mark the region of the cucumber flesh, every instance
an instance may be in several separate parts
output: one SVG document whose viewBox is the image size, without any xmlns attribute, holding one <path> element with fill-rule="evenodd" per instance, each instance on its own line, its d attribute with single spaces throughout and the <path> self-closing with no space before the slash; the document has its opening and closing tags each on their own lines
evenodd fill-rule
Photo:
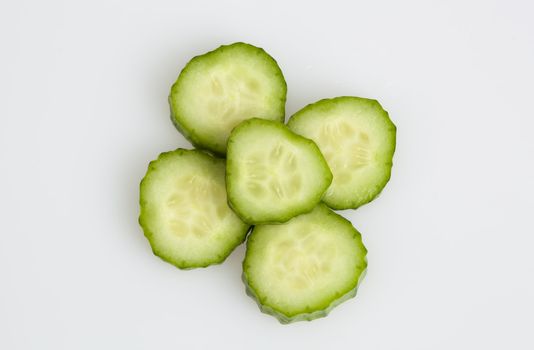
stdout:
<svg viewBox="0 0 534 350">
<path fill-rule="evenodd" d="M 179 130 L 197 147 L 209 150 L 220 155 L 225 155 L 227 139 L 232 129 L 243 120 L 254 117 L 284 122 L 287 86 L 277 62 L 262 49 L 245 43 L 236 43 L 227 46 L 222 46 L 215 50 L 194 58 L 185 66 L 171 90 L 169 101 L 171 109 L 171 118 Z"/>
<path fill-rule="evenodd" d="M 387 113 L 376 100 L 354 97 L 340 97 L 318 101 L 305 107 L 290 118 L 287 126 L 294 132 L 315 141 L 321 150 L 333 173 L 333 181 L 322 200 L 333 209 L 343 209 L 356 208 L 373 200 L 382 190 L 389 181 L 396 140 L 396 128 L 390 119 Z"/>
<path fill-rule="evenodd" d="M 211 156 L 201 151 L 179 149 L 171 152 L 162 153 L 157 160 L 151 162 L 140 187 L 140 213 L 139 222 L 155 254 L 164 260 L 182 269 L 204 267 L 224 261 L 234 248 L 244 241 L 249 225 L 242 222 L 228 206 L 225 188 L 225 161 Z"/>
<path fill-rule="evenodd" d="M 229 201 L 235 212 L 246 222 L 252 224 L 279 222 L 284 222 L 295 216 L 312 210 L 321 199 L 323 194 L 331 182 L 332 175 L 325 160 L 314 142 L 292 132 L 282 123 L 253 118 L 242 123 L 233 130 L 228 143 L 227 166 L 227 189 Z"/>
<path fill-rule="evenodd" d="M 366 255 L 367 251 L 362 242 L 360 233 L 353 227 L 351 223 L 328 208 L 323 204 L 319 204 L 312 212 L 298 216 L 283 224 L 255 226 L 247 241 L 246 255 L 243 264 L 243 280 L 246 286 L 247 294 L 254 298 L 263 312 L 273 315 L 283 324 L 302 320 L 311 320 L 325 316 L 336 306 L 355 295 L 359 284 L 364 275 L 367 265 Z"/>
</svg>

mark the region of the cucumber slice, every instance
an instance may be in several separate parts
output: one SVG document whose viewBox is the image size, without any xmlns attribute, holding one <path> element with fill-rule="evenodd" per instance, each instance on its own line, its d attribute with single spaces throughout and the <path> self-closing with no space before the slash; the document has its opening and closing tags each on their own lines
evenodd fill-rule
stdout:
<svg viewBox="0 0 534 350">
<path fill-rule="evenodd" d="M 362 242 L 360 233 L 354 228 L 350 222 L 328 208 L 323 204 L 319 204 L 312 212 L 298 216 L 283 224 L 255 226 L 247 241 L 246 255 L 243 264 L 243 280 L 246 286 L 247 294 L 254 298 L 263 312 L 276 316 L 281 323 L 287 323 L 303 320 L 311 320 L 326 316 L 334 307 L 356 295 L 357 288 L 363 277 L 367 266 L 366 249 Z"/>
<path fill-rule="evenodd" d="M 230 205 L 239 216 L 246 222 L 252 224 L 279 222 L 284 222 L 295 216 L 312 210 L 321 199 L 332 180 L 332 175 L 324 158 L 314 142 L 292 132 L 282 123 L 254 118 L 243 122 L 233 130 L 228 142 L 227 167 L 227 189 Z"/>
<path fill-rule="evenodd" d="M 169 98 L 172 119 L 175 125 L 196 147 L 206 149 L 220 155 L 225 155 L 228 136 L 233 128 L 243 120 L 254 117 L 284 122 L 287 86 L 282 73 L 276 61 L 262 49 L 245 43 L 235 43 L 227 46 L 222 46 L 215 50 L 194 58 L 185 66 L 171 90 Z"/>
<path fill-rule="evenodd" d="M 140 186 L 140 213 L 139 222 L 155 254 L 164 260 L 182 269 L 204 267 L 224 261 L 234 248 L 244 241 L 249 225 L 242 222 L 228 206 L 225 188 L 225 160 L 215 158 L 201 151 L 178 149 L 171 152 L 162 153 L 157 160 L 151 162 Z"/>
<path fill-rule="evenodd" d="M 387 113 L 376 100 L 354 97 L 338 97 L 331 99 L 325 99 L 309 105 L 305 107 L 290 118 L 287 126 L 294 132 L 315 141 L 321 150 L 328 163 L 333 174 L 333 181 L 322 200 L 333 209 L 343 209 L 356 208 L 373 200 L 382 190 L 390 179 L 392 163 L 396 141 L 396 128 L 390 119 Z"/>
</svg>

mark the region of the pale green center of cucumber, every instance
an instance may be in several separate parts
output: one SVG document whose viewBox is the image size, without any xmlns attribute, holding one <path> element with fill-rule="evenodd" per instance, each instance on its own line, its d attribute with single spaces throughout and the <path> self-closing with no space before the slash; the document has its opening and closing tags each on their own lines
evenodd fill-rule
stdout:
<svg viewBox="0 0 534 350">
<path fill-rule="evenodd" d="M 354 177 L 358 176 L 358 172 L 368 166 L 373 160 L 373 154 L 371 150 L 371 142 L 368 133 L 342 120 L 336 120 L 332 122 L 324 124 L 317 130 L 315 140 L 322 151 L 334 175 L 332 185 L 335 186 L 343 185 L 351 182 Z"/>
<path fill-rule="evenodd" d="M 225 136 L 227 137 L 231 129 L 240 122 L 251 117 L 258 113 L 258 106 L 261 101 L 261 94 L 262 90 L 259 81 L 253 76 L 241 70 L 234 69 L 234 72 L 221 72 L 217 71 L 212 74 L 209 81 L 210 89 L 206 90 L 211 92 L 207 97 L 207 115 L 215 125 L 219 125 L 228 132 Z"/>
<path fill-rule="evenodd" d="M 273 273 L 278 280 L 297 290 L 312 288 L 318 283 L 320 283 L 323 276 L 331 271 L 331 262 L 336 253 L 336 247 L 331 244 L 320 235 L 311 231 L 311 228 L 302 227 L 300 231 L 290 238 L 284 239 L 276 243 L 270 255 L 274 268 Z"/>
<path fill-rule="evenodd" d="M 190 109 L 189 118 L 194 118 L 193 122 L 195 126 L 196 131 L 217 140 L 219 144 L 224 145 L 232 129 L 241 122 L 252 117 L 269 118 L 273 112 L 269 106 L 269 100 L 270 88 L 262 74 L 248 67 L 226 62 L 225 63 L 211 67 L 209 73 L 198 76 L 198 87 L 189 93 L 185 98 Z"/>
<path fill-rule="evenodd" d="M 198 174 L 189 174 L 176 179 L 176 184 L 168 195 L 165 205 L 168 231 L 178 238 L 182 238 L 186 239 L 191 238 L 201 239 L 208 238 L 216 231 L 218 222 L 223 221 L 231 212 L 225 201 L 225 190 L 224 185 Z"/>
<path fill-rule="evenodd" d="M 247 189 L 255 198 L 262 199 L 270 198 L 274 200 L 290 199 L 300 192 L 302 185 L 302 179 L 301 174 L 297 171 L 298 167 L 298 160 L 296 155 L 290 148 L 279 142 L 270 150 L 266 156 L 265 152 L 260 152 L 249 154 L 244 163 L 245 165 L 244 169 Z"/>
</svg>

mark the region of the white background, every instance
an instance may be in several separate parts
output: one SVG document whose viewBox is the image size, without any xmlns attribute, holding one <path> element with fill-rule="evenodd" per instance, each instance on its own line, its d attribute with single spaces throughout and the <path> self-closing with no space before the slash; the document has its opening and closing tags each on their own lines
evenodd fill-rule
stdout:
<svg viewBox="0 0 534 350">
<path fill-rule="evenodd" d="M 18 1 L 0 3 L 0 349 L 509 349 L 534 349 L 534 309 L 534 4 L 530 1 L 261 1 Z M 245 294 L 240 278 L 244 247 L 239 247 L 222 266 L 184 272 L 154 257 L 138 225 L 138 185 L 150 160 L 163 151 L 190 146 L 171 124 L 166 97 L 181 68 L 191 57 L 237 40 L 263 47 L 278 60 L 288 83 L 287 117 L 318 98 L 349 95 L 377 98 L 399 128 L 392 179 L 378 200 L 346 215 L 362 233 L 369 252 L 369 270 L 357 297 L 339 306 L 325 319 L 283 326 L 260 311 Z"/>
</svg>

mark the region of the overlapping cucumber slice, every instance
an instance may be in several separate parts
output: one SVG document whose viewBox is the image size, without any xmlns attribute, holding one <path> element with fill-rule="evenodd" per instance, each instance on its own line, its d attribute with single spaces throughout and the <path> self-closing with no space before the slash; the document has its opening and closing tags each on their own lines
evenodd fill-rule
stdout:
<svg viewBox="0 0 534 350">
<path fill-rule="evenodd" d="M 320 201 L 325 191 L 331 183 L 332 175 L 324 158 L 314 142 L 292 132 L 283 123 L 254 118 L 242 123 L 233 130 L 228 142 L 227 169 L 226 173 L 228 198 L 232 208 L 246 222 L 252 224 L 279 222 L 284 222 L 295 216 L 312 210 Z"/>
<path fill-rule="evenodd" d="M 226 154 L 226 143 L 231 130 L 242 121 L 254 117 L 284 122 L 287 86 L 281 71 L 275 60 L 262 49 L 245 43 L 235 43 L 227 46 L 222 46 L 215 50 L 194 58 L 185 66 L 171 90 L 169 98 L 172 120 L 179 130 L 196 146 L 221 155 Z"/>
<path fill-rule="evenodd" d="M 257 301 L 262 311 L 277 317 L 280 322 L 285 323 L 303 320 L 311 320 L 325 316 L 336 306 L 355 295 L 359 284 L 364 275 L 367 265 L 366 255 L 367 251 L 362 242 L 360 233 L 352 226 L 350 222 L 332 211 L 323 204 L 319 204 L 312 212 L 298 216 L 283 224 L 255 226 L 247 241 L 246 257 L 243 263 L 243 279 L 246 285 L 247 293 Z"/>
<path fill-rule="evenodd" d="M 390 119 L 387 113 L 376 100 L 354 97 L 337 97 L 316 102 L 305 107 L 290 118 L 287 126 L 294 132 L 315 141 L 321 150 L 328 163 L 333 174 L 333 180 L 323 200 L 330 207 L 336 209 L 343 209 L 356 208 L 374 199 L 382 190 L 390 179 L 392 163 L 396 141 L 396 128 Z"/>
<path fill-rule="evenodd" d="M 225 186 L 225 161 L 211 156 L 201 151 L 179 149 L 171 152 L 162 153 L 157 160 L 151 162 L 140 188 L 140 213 L 139 222 L 156 255 L 182 269 L 201 267 L 223 262 L 236 246 L 243 242 L 249 227 L 228 207 Z"/>
</svg>

